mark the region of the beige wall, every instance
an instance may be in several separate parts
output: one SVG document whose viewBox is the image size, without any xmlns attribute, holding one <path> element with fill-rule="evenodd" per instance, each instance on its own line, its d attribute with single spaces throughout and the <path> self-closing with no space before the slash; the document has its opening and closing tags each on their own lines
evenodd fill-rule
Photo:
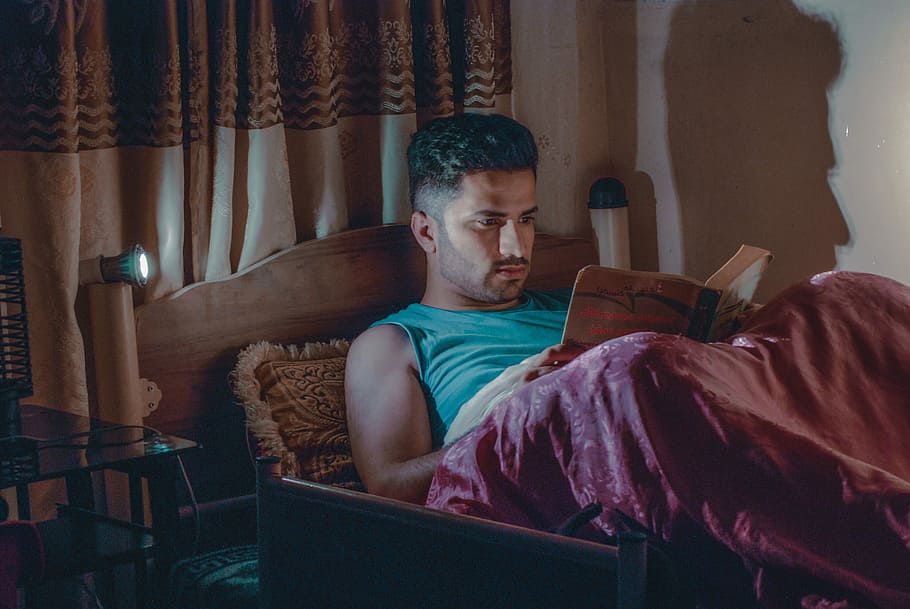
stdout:
<svg viewBox="0 0 910 609">
<path fill-rule="evenodd" d="M 564 153 L 562 166 L 549 160 L 539 176 L 543 202 L 558 201 L 558 219 L 545 219 L 545 229 L 565 233 L 585 234 L 584 204 L 590 182 L 601 175 L 614 175 L 626 183 L 630 198 L 633 267 L 706 277 L 743 242 L 769 247 L 777 256 L 758 295 L 763 300 L 805 275 L 834 268 L 876 272 L 910 283 L 910 268 L 904 263 L 910 218 L 910 169 L 902 166 L 910 156 L 910 81 L 902 76 L 910 61 L 910 4 L 895 0 L 857 3 L 853 0 L 520 0 L 513 2 L 513 38 L 516 58 L 515 115 Z"/>
<path fill-rule="evenodd" d="M 830 183 L 849 227 L 850 241 L 837 250 L 838 268 L 879 273 L 910 284 L 910 157 L 910 45 L 910 4 L 904 0 L 876 0 L 865 2 L 850 0 L 799 0 L 799 4 L 805 11 L 816 11 L 836 24 L 843 48 L 844 66 L 841 76 L 830 91 L 831 124 L 830 132 L 836 153 L 837 166 L 831 175 Z"/>
<path fill-rule="evenodd" d="M 587 236 L 592 232 L 586 204 L 589 186 L 598 178 L 607 175 L 606 169 L 609 161 L 607 131 L 607 70 L 605 59 L 598 49 L 599 31 L 581 26 L 600 10 L 592 3 L 564 0 L 512 0 L 513 86 L 513 115 L 529 127 L 535 135 L 540 153 L 538 173 L 539 228 L 552 234 Z"/>
</svg>

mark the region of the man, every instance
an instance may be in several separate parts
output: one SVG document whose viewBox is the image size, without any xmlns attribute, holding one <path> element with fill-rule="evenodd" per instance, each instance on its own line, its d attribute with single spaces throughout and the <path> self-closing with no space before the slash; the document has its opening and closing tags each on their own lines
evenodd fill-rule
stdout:
<svg viewBox="0 0 910 609">
<path fill-rule="evenodd" d="M 427 287 L 420 302 L 376 323 L 352 343 L 346 370 L 347 415 L 354 461 L 369 492 L 423 504 L 436 466 L 443 455 L 442 438 L 461 405 L 506 368 L 539 353 L 527 382 L 579 354 L 576 347 L 558 345 L 571 291 L 549 293 L 525 291 L 534 238 L 537 149 L 530 131 L 512 119 L 497 115 L 467 114 L 435 120 L 415 134 L 408 149 L 412 233 L 427 257 Z"/>
</svg>

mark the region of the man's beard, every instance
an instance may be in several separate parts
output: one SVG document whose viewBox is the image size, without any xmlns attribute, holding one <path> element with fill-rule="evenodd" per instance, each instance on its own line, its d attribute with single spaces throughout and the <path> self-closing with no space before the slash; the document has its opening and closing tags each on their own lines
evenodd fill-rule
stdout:
<svg viewBox="0 0 910 609">
<path fill-rule="evenodd" d="M 466 260 L 450 240 L 445 229 L 441 227 L 439 234 L 440 249 L 439 264 L 442 277 L 460 289 L 465 295 L 473 300 L 490 304 L 499 304 L 506 303 L 520 296 L 526 279 L 496 282 L 496 273 L 499 268 L 508 266 L 529 265 L 525 258 L 511 257 L 498 261 L 488 270 L 484 274 L 481 281 L 472 272 L 477 266 Z"/>
</svg>

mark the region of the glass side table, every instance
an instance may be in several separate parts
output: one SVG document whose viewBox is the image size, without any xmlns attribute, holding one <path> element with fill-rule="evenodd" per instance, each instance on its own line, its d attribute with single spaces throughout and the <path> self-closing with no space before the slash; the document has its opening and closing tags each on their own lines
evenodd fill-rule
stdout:
<svg viewBox="0 0 910 609">
<path fill-rule="evenodd" d="M 166 589 L 165 582 L 170 565 L 176 557 L 176 537 L 179 520 L 177 493 L 180 454 L 199 447 L 194 441 L 135 426 L 126 426 L 24 403 L 21 407 L 22 436 L 13 440 L 0 440 L 0 489 L 15 487 L 19 519 L 31 518 L 29 486 L 37 481 L 65 479 L 68 504 L 58 506 L 58 518 L 38 523 L 46 556 L 44 580 L 104 570 L 116 564 L 134 562 L 137 600 L 140 607 L 157 604 L 156 594 Z M 130 520 L 111 517 L 95 509 L 96 491 L 92 473 L 105 470 L 119 471 L 128 475 Z M 146 568 L 148 558 L 153 558 L 153 572 L 149 574 Z M 145 525 L 146 507 L 151 515 L 151 527 Z M 142 483 L 147 487 L 148 506 Z"/>
</svg>

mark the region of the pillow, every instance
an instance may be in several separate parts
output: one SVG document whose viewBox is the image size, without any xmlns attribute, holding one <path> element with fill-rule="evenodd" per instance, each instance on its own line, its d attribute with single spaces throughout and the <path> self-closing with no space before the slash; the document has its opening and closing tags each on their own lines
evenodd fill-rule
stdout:
<svg viewBox="0 0 910 609">
<path fill-rule="evenodd" d="M 247 427 L 257 440 L 265 453 L 280 458 L 283 474 L 316 482 L 360 490 L 364 488 L 354 467 L 346 421 L 344 398 L 344 369 L 349 343 L 341 338 L 327 343 L 307 343 L 301 347 L 260 342 L 249 346 L 240 353 L 231 376 L 234 392 L 246 412 Z"/>
</svg>

